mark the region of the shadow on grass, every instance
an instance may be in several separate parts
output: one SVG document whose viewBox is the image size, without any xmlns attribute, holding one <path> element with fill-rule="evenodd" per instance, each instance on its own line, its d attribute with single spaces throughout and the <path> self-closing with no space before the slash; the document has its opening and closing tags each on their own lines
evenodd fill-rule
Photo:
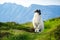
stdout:
<svg viewBox="0 0 60 40">
<path fill-rule="evenodd" d="M 9 37 L 7 36 L 14 35 L 8 32 L 0 32 L 0 38 L 5 37 L 3 36 Z"/>
<path fill-rule="evenodd" d="M 26 27 L 24 28 L 19 29 L 22 30 L 23 30 L 27 32 L 32 32 L 33 33 L 34 32 L 34 28 Z"/>
<path fill-rule="evenodd" d="M 0 30 L 7 30 L 14 29 L 23 30 L 29 32 L 34 32 L 34 28 L 33 28 L 26 26 L 18 24 L 16 24 L 12 25 L 12 23 L 10 24 L 0 23 L 1 24 L 0 27 L 1 25 Z"/>
</svg>

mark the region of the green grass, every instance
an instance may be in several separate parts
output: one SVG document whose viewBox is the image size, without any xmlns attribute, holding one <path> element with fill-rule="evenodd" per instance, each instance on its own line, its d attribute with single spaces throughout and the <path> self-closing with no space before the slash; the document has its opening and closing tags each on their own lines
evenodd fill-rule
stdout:
<svg viewBox="0 0 60 40">
<path fill-rule="evenodd" d="M 7 23 L 0 22 L 0 40 L 59 40 L 60 36 L 59 37 L 60 33 L 60 30 L 59 32 L 60 28 L 60 17 L 56 18 L 55 18 L 44 21 L 44 26 L 45 28 L 43 32 L 41 33 L 35 33 L 33 27 L 32 23 L 31 22 L 23 23 L 25 24 L 20 24 L 13 22 L 5 22 Z"/>
</svg>

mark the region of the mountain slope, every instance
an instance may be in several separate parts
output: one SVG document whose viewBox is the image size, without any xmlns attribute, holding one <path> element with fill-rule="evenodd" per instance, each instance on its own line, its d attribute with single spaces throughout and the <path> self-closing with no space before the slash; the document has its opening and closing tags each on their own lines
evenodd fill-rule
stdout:
<svg viewBox="0 0 60 40">
<path fill-rule="evenodd" d="M 24 6 L 10 3 L 3 3 L 5 4 L 0 4 L 0 22 L 7 22 L 11 21 L 19 23 L 23 23 L 28 22 L 32 20 L 34 14 L 34 10 L 39 9 L 41 10 L 42 14 L 42 19 L 45 20 L 52 18 L 59 17 L 60 17 L 60 11 L 59 13 L 60 7 L 59 5 L 50 5 L 46 6 L 33 4 L 32 5 L 28 7 L 24 7 Z"/>
</svg>

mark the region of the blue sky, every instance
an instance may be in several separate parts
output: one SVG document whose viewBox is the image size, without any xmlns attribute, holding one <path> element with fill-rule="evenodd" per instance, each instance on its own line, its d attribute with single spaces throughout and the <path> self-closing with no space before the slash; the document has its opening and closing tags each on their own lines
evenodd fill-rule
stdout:
<svg viewBox="0 0 60 40">
<path fill-rule="evenodd" d="M 36 4 L 43 5 L 60 5 L 60 0 L 0 0 L 0 4 L 7 3 L 5 2 L 10 3 L 15 3 L 19 5 L 24 5 L 22 6 L 28 7 L 32 4 Z"/>
</svg>

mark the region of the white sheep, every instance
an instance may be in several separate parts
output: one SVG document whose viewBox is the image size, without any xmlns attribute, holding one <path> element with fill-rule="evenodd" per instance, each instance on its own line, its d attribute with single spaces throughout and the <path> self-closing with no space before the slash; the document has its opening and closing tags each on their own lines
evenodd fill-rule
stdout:
<svg viewBox="0 0 60 40">
<path fill-rule="evenodd" d="M 44 30 L 44 26 L 41 15 L 41 11 L 39 10 L 35 10 L 33 20 L 32 22 L 34 27 L 35 32 L 42 32 Z"/>
</svg>

